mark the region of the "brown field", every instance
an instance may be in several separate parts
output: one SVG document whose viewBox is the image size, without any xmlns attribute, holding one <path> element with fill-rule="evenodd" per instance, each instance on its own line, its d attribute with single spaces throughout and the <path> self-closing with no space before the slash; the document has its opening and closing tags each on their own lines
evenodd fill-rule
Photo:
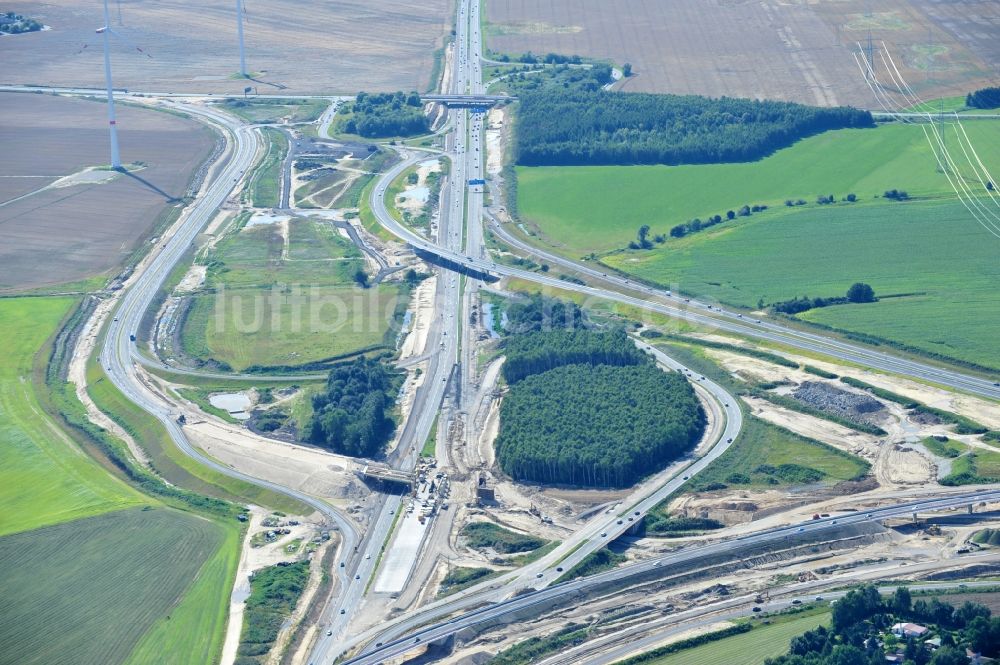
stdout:
<svg viewBox="0 0 1000 665">
<path fill-rule="evenodd" d="M 884 0 L 874 3 L 872 16 L 865 16 L 866 0 L 765 0 L 743 3 L 732 0 L 629 0 L 621 3 L 602 0 L 487 0 L 488 48 L 500 53 L 553 52 L 608 59 L 619 65 L 630 61 L 636 75 L 624 82 L 624 90 L 780 99 L 820 105 L 848 104 L 869 107 L 875 102 L 850 52 L 858 40 L 866 41 L 870 26 L 875 44 L 884 41 L 906 80 L 924 98 L 958 95 L 987 82 L 1000 63 L 1000 4 L 992 0 L 961 0 L 945 3 L 932 0 Z"/>
<path fill-rule="evenodd" d="M 3 203 L 81 169 L 110 163 L 104 103 L 39 94 L 1 93 L 0 98 L 0 145 L 4 145 L 0 166 L 0 291 L 34 288 L 78 280 L 111 270 L 130 254 L 177 197 L 184 197 L 193 174 L 211 151 L 215 142 L 212 133 L 197 122 L 159 112 L 118 105 L 118 124 L 123 162 L 143 161 L 147 166 L 131 175 L 119 175 L 106 184 L 84 184 L 54 188 L 11 203 Z"/>
<path fill-rule="evenodd" d="M 433 68 L 433 54 L 451 27 L 452 0 L 310 0 L 246 0 L 245 33 L 248 69 L 259 79 L 258 92 L 276 93 L 282 86 L 287 93 L 351 93 L 363 90 L 425 89 Z M 118 23 L 117 3 L 111 0 L 112 26 L 153 56 L 145 58 L 120 41 L 113 49 L 115 86 L 157 92 L 188 92 L 228 94 L 240 93 L 246 82 L 234 78 L 239 68 L 234 0 L 121 0 L 122 25 Z M 4 62 L 3 82 L 65 86 L 104 86 L 102 44 L 93 30 L 103 24 L 100 1 L 48 0 L 40 3 L 15 0 L 3 9 L 37 17 L 53 30 L 0 39 L 0 61 Z"/>
</svg>

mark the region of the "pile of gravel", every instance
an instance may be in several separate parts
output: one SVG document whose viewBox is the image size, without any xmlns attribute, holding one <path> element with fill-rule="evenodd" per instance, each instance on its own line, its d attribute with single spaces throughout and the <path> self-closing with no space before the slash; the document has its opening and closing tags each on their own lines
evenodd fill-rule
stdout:
<svg viewBox="0 0 1000 665">
<path fill-rule="evenodd" d="M 882 420 L 886 410 L 882 403 L 872 397 L 844 390 L 823 382 L 808 381 L 803 383 L 792 393 L 792 397 L 819 410 L 845 418 L 853 422 L 875 425 Z"/>
</svg>

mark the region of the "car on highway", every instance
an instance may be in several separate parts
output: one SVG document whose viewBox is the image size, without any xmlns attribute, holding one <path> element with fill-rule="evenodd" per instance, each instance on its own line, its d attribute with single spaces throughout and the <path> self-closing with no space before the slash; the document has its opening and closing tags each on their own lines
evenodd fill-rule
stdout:
<svg viewBox="0 0 1000 665">
<path fill-rule="evenodd" d="M 360 574 L 356 574 L 355 579 L 356 580 L 360 580 Z"/>
<path fill-rule="evenodd" d="M 326 633 L 327 636 L 332 636 L 333 632 L 332 630 L 328 630 Z"/>
<path fill-rule="evenodd" d="M 804 532 L 805 530 L 805 528 L 803 527 L 799 527 L 797 530 L 798 533 Z"/>
<path fill-rule="evenodd" d="M 762 609 L 758 606 L 754 606 L 752 609 L 753 612 L 757 613 L 762 611 Z"/>
<path fill-rule="evenodd" d="M 798 599 L 793 599 L 791 602 L 792 605 L 797 605 L 801 604 L 802 601 Z"/>
<path fill-rule="evenodd" d="M 623 524 L 623 520 L 619 519 L 618 521 L 617 519 L 617 524 L 619 525 Z"/>
<path fill-rule="evenodd" d="M 342 608 L 340 611 L 341 616 L 342 615 L 346 614 L 346 610 Z"/>
<path fill-rule="evenodd" d="M 563 572 L 563 567 L 559 566 L 561 567 L 557 567 L 556 570 L 558 572 Z"/>
<path fill-rule="evenodd" d="M 536 578 L 541 578 L 543 577 L 543 573 L 537 573 L 536 576 Z"/>
<path fill-rule="evenodd" d="M 605 532 L 600 533 L 601 537 L 607 537 L 607 533 Z"/>
</svg>

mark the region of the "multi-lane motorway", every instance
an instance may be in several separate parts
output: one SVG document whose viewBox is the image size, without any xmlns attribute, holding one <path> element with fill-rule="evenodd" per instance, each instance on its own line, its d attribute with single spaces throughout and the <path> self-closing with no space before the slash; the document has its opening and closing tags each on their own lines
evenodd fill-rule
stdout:
<svg viewBox="0 0 1000 665">
<path fill-rule="evenodd" d="M 358 540 L 358 534 L 353 523 L 328 504 L 310 495 L 265 479 L 251 476 L 210 459 L 193 447 L 177 421 L 177 414 L 163 399 L 148 388 L 140 379 L 134 363 L 134 343 L 130 337 L 138 330 L 143 316 L 171 271 L 181 259 L 197 235 L 225 201 L 253 163 L 259 149 L 258 134 L 230 116 L 197 106 L 170 102 L 169 107 L 188 113 L 215 127 L 226 137 L 227 148 L 219 163 L 209 175 L 194 203 L 182 215 L 171 234 L 165 234 L 162 247 L 151 256 L 145 266 L 137 269 L 133 278 L 123 291 L 106 335 L 99 358 L 109 378 L 126 397 L 162 422 L 179 449 L 205 466 L 225 475 L 261 486 L 296 499 L 318 511 L 339 528 L 344 552 L 353 549 Z M 341 582 L 346 583 L 346 572 L 340 572 Z"/>
<path fill-rule="evenodd" d="M 261 148 L 258 131 L 223 113 L 163 96 L 160 102 L 215 126 L 227 139 L 226 151 L 205 182 L 200 194 L 123 291 L 99 357 L 113 383 L 131 400 L 160 420 L 181 451 L 216 471 L 285 494 L 316 509 L 341 530 L 342 550 L 335 564 L 339 583 L 337 595 L 321 614 L 322 633 L 311 655 L 315 663 L 330 663 L 347 648 L 367 642 L 369 651 L 349 662 L 373 663 L 405 653 L 417 644 L 452 635 L 460 629 L 503 618 L 532 607 L 540 608 L 595 585 L 630 582 L 658 567 L 762 543 L 778 543 L 796 533 L 833 528 L 837 520 L 831 519 L 764 531 L 725 542 L 702 546 L 568 583 L 556 584 L 556 560 L 565 570 L 628 529 L 636 520 L 724 452 L 740 430 L 743 417 L 734 397 L 709 380 L 692 377 L 718 404 L 722 426 L 712 449 L 636 503 L 592 521 L 568 539 L 558 550 L 517 572 L 434 603 L 379 628 L 352 635 L 347 630 L 365 602 L 365 588 L 376 573 L 377 554 L 389 535 L 401 498 L 386 497 L 362 537 L 354 523 L 325 502 L 304 493 L 234 470 L 203 455 L 189 443 L 169 403 L 144 385 L 136 369 L 137 350 L 131 339 L 154 297 L 199 232 L 231 194 L 258 157 Z M 531 245 L 491 218 L 484 208 L 484 186 L 467 186 L 468 180 L 484 178 L 484 117 L 466 110 L 451 110 L 445 149 L 452 165 L 436 238 L 428 239 L 399 224 L 387 210 L 384 197 L 388 184 L 427 154 L 404 149 L 402 161 L 383 175 L 371 193 L 371 207 L 380 223 L 415 248 L 440 257 L 471 272 L 521 278 L 553 289 L 570 290 L 739 334 L 765 340 L 1000 400 L 1000 386 L 991 380 L 866 348 L 830 337 L 756 319 L 603 272 Z M 428 336 L 428 367 L 390 461 L 398 468 L 413 468 L 420 445 L 429 433 L 459 359 L 462 371 L 456 374 L 466 406 L 474 394 L 474 345 L 467 322 L 478 284 L 471 278 L 464 284 L 457 274 L 441 268 L 438 272 L 435 319 Z M 459 3 L 455 50 L 448 87 L 452 95 L 483 95 L 479 2 L 463 0 Z M 483 247 L 483 214 L 489 218 L 495 232 L 511 246 L 587 278 L 590 284 L 580 284 L 492 262 Z M 986 492 L 901 505 L 839 518 L 839 524 L 886 519 L 919 511 L 946 509 L 981 500 L 997 501 L 999 493 Z M 334 106 L 321 118 L 321 135 L 327 134 Z M 659 362 L 674 369 L 684 369 L 653 348 Z M 507 599 L 512 590 L 530 586 L 538 591 Z M 93 94 L 87 90 L 62 90 L 71 94 Z"/>
<path fill-rule="evenodd" d="M 902 503 L 847 515 L 827 518 L 767 530 L 741 537 L 689 548 L 587 577 L 555 585 L 533 592 L 520 594 L 499 602 L 472 610 L 443 621 L 403 632 L 401 637 L 395 637 L 399 630 L 391 629 L 382 633 L 381 644 L 345 662 L 354 665 L 373 665 L 403 655 L 419 644 L 444 640 L 462 630 L 502 621 L 507 617 L 528 612 L 533 608 L 540 612 L 564 599 L 584 594 L 588 589 L 605 585 L 625 586 L 632 581 L 643 579 L 659 570 L 668 571 L 670 566 L 716 555 L 732 554 L 750 546 L 774 544 L 821 531 L 857 524 L 910 516 L 911 514 L 955 509 L 982 502 L 993 503 L 1000 501 L 1000 490 L 988 490 L 975 493 L 967 493 L 944 498 Z"/>
</svg>

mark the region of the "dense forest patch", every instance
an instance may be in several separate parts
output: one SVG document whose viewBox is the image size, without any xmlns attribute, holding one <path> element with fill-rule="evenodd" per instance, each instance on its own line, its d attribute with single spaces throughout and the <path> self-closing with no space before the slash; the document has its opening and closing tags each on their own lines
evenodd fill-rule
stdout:
<svg viewBox="0 0 1000 665">
<path fill-rule="evenodd" d="M 510 337 L 505 343 L 506 360 L 502 369 L 505 380 L 512 384 L 529 376 L 562 366 L 572 364 L 605 365 L 619 366 L 638 365 L 647 361 L 647 356 L 630 341 L 624 331 L 602 332 L 585 329 L 547 332 L 537 332 Z"/>
<path fill-rule="evenodd" d="M 325 391 L 312 397 L 314 415 L 310 427 L 309 440 L 320 445 L 346 455 L 371 457 L 379 454 L 394 432 L 395 424 L 388 412 L 392 405 L 390 394 L 398 387 L 398 376 L 392 372 L 381 362 L 364 357 L 360 357 L 353 361 L 334 368 L 330 373 Z"/>
<path fill-rule="evenodd" d="M 642 164 L 697 164 L 754 161 L 808 136 L 835 129 L 869 127 L 874 125 L 870 112 L 851 108 L 820 108 L 785 102 L 726 98 L 714 99 L 699 96 L 612 92 L 601 88 L 602 69 L 591 70 L 566 70 L 550 75 L 523 76 L 512 85 L 520 101 L 516 141 L 516 162 L 523 166 Z"/>
<path fill-rule="evenodd" d="M 368 138 L 381 138 L 399 136 L 407 136 L 424 133 L 429 130 L 429 120 L 423 112 L 423 106 L 418 93 L 414 92 L 406 93 L 399 91 L 390 93 L 370 93 L 360 92 L 354 101 L 341 106 L 335 126 L 336 131 L 351 134 L 356 134 Z"/>
<path fill-rule="evenodd" d="M 664 372 L 651 363 L 636 366 L 568 365 L 530 376 L 513 385 L 501 404 L 500 430 L 496 443 L 497 458 L 503 470 L 517 480 L 601 487 L 626 487 L 653 471 L 663 467 L 695 444 L 705 428 L 705 416 L 692 388 L 681 374 Z"/>
</svg>

